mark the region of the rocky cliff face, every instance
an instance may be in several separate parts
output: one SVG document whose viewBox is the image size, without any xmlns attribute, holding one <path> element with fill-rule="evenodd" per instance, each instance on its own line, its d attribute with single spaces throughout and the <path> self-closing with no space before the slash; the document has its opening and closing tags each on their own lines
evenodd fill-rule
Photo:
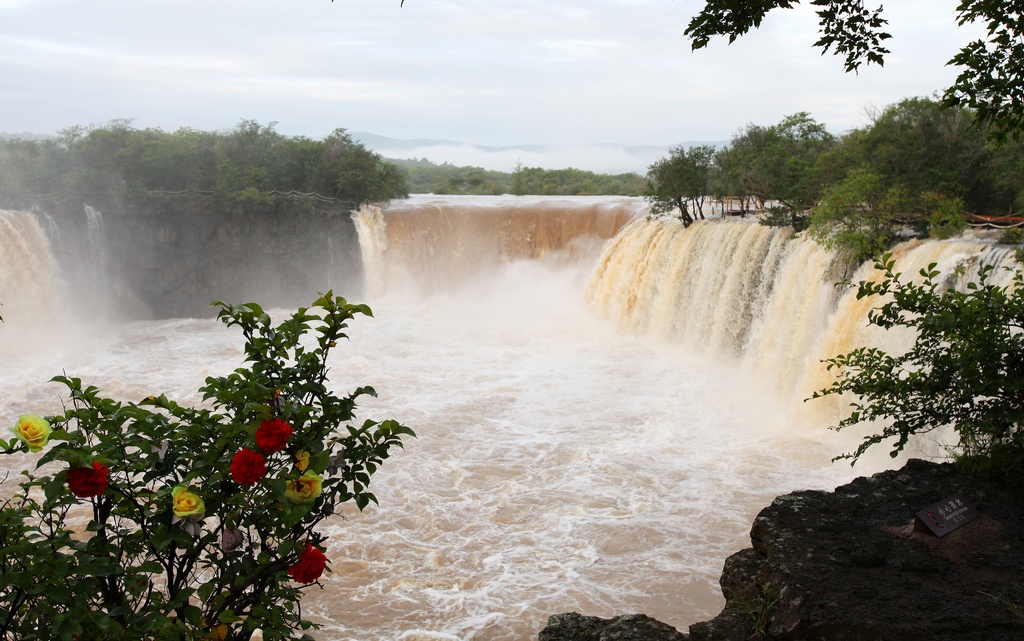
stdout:
<svg viewBox="0 0 1024 641">
<path fill-rule="evenodd" d="M 357 301 L 362 292 L 362 263 L 349 205 L 282 200 L 269 204 L 226 204 L 203 198 L 168 197 L 147 199 L 144 203 L 112 204 L 86 208 L 80 203 L 48 208 L 40 213 L 49 220 L 53 249 L 72 294 L 84 308 L 106 306 L 134 318 L 154 318 L 213 315 L 208 305 L 215 300 L 236 303 L 256 301 L 265 307 L 293 307 L 313 302 L 317 294 L 332 288 L 335 293 Z"/>
<path fill-rule="evenodd" d="M 728 558 L 720 581 L 727 603 L 721 614 L 711 621 L 693 624 L 687 636 L 665 625 L 658 627 L 634 615 L 608 620 L 557 614 L 540 635 L 541 641 L 611 641 L 615 639 L 642 639 L 672 641 L 747 641 L 752 638 L 797 641 L 1019 641 L 1024 638 L 1024 492 L 1019 488 L 964 476 L 952 465 L 912 460 L 903 468 L 856 480 L 831 492 L 805 491 L 779 497 L 758 515 L 751 530 L 752 547 Z M 981 516 L 941 537 L 914 528 L 914 513 L 959 493 Z"/>
</svg>

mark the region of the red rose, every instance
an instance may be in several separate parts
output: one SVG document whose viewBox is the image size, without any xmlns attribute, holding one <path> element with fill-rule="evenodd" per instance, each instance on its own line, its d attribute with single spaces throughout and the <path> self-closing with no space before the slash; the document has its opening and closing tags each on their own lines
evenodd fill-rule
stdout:
<svg viewBox="0 0 1024 641">
<path fill-rule="evenodd" d="M 308 543 L 305 550 L 301 554 L 297 562 L 289 568 L 288 573 L 291 578 L 297 582 L 305 584 L 314 582 L 321 576 L 326 566 L 326 558 L 322 551 Z"/>
<path fill-rule="evenodd" d="M 251 485 L 256 483 L 262 479 L 266 474 L 266 460 L 263 454 L 244 448 L 237 451 L 232 460 L 230 466 L 230 470 L 232 478 L 241 485 Z"/>
<path fill-rule="evenodd" d="M 255 434 L 256 443 L 263 452 L 270 454 L 282 449 L 293 433 L 292 427 L 286 422 L 276 418 L 263 421 Z"/>
<path fill-rule="evenodd" d="M 109 471 L 106 465 L 94 461 L 90 467 L 69 469 L 67 473 L 67 481 L 69 488 L 74 495 L 80 498 L 87 498 L 101 495 L 108 486 Z"/>
</svg>

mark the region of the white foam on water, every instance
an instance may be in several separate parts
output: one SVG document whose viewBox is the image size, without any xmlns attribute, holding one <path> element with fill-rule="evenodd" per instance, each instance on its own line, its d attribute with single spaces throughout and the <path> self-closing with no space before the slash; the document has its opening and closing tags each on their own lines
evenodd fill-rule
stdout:
<svg viewBox="0 0 1024 641">
<path fill-rule="evenodd" d="M 806 397 L 808 363 L 859 340 L 866 310 L 836 302 L 820 272 L 827 259 L 817 249 L 755 227 L 697 225 L 686 232 L 639 221 L 611 242 L 593 275 L 591 259 L 517 261 L 501 249 L 500 261 L 449 290 L 439 287 L 405 292 L 383 277 L 370 295 L 375 318 L 357 317 L 331 363 L 331 382 L 341 392 L 371 384 L 381 395 L 361 401 L 358 418 L 396 418 L 419 435 L 382 466 L 370 487 L 382 503 L 361 513 L 349 505 L 327 523 L 331 574 L 303 602 L 304 612 L 325 627 L 318 637 L 330 641 L 507 641 L 535 637 L 551 614 L 574 611 L 604 617 L 640 611 L 682 629 L 716 614 L 723 603 L 717 582 L 725 557 L 749 545 L 748 532 L 756 513 L 778 495 L 801 489 L 828 489 L 884 465 L 870 460 L 854 469 L 829 459 L 855 445 L 857 439 L 827 431 L 827 418 L 795 419 L 791 406 Z M 196 403 L 204 379 L 242 366 L 241 336 L 213 320 L 172 320 L 112 325 L 100 333 L 41 327 L 32 342 L 15 342 L 0 324 L 0 425 L 12 425 L 20 412 L 58 413 L 62 389 L 45 381 L 64 371 L 127 401 L 162 392 L 184 403 Z M 938 243 L 902 249 L 910 266 L 937 256 L 952 264 L 982 247 Z M 393 243 L 381 241 L 369 258 L 386 262 Z M 14 470 L 32 462 L 27 455 L 1 462 Z M 743 270 L 732 273 L 728 257 L 742 259 Z M 670 246 L 704 248 L 686 256 Z M 384 223 L 385 216 L 364 222 L 367 229 Z M 737 279 L 764 266 L 749 283 Z M 672 291 L 698 282 L 698 290 Z M 559 252 L 563 239 L 550 236 Z"/>
<path fill-rule="evenodd" d="M 375 318 L 358 317 L 332 364 L 331 379 L 340 392 L 369 383 L 381 394 L 360 404 L 359 419 L 394 417 L 419 433 L 382 467 L 371 486 L 382 504 L 360 513 L 350 506 L 328 524 L 332 574 L 304 602 L 305 611 L 325 626 L 320 638 L 362 640 L 515 639 L 535 636 L 551 613 L 574 611 L 603 616 L 642 611 L 682 628 L 714 614 L 722 603 L 716 582 L 726 556 L 745 546 L 752 517 L 775 495 L 799 488 L 832 486 L 850 473 L 827 463 L 832 451 L 786 426 L 784 417 L 762 402 L 734 371 L 693 360 L 674 347 L 620 334 L 590 313 L 583 298 L 584 268 L 558 268 L 523 262 L 510 264 L 474 289 L 403 305 L 393 297 L 374 306 Z M 236 332 L 208 319 L 126 323 L 55 353 L 37 354 L 27 360 L 5 355 L 0 363 L 0 422 L 11 425 L 19 412 L 57 412 L 61 387 L 43 382 L 63 369 L 113 396 L 133 400 L 161 391 L 182 402 L 199 402 L 195 391 L 207 376 L 226 373 L 241 364 L 241 341 Z"/>
</svg>

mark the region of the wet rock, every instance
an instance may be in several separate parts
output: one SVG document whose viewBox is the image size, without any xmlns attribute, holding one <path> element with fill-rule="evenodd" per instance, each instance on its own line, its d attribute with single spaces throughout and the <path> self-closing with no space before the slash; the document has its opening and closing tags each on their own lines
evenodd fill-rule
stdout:
<svg viewBox="0 0 1024 641">
<path fill-rule="evenodd" d="M 548 626 L 539 634 L 539 641 L 686 641 L 687 636 L 679 632 L 673 627 L 642 614 L 625 615 L 609 619 L 581 615 L 576 613 L 556 614 L 548 619 Z"/>
</svg>

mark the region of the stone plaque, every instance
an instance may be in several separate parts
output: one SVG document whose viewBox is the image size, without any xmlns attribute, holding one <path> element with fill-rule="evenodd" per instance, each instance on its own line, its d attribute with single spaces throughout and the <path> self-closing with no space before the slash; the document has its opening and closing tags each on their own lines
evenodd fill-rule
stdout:
<svg viewBox="0 0 1024 641">
<path fill-rule="evenodd" d="M 923 531 L 930 531 L 939 538 L 980 516 L 978 512 L 965 501 L 961 494 L 958 493 L 939 502 L 924 508 L 915 514 L 915 529 Z"/>
</svg>

